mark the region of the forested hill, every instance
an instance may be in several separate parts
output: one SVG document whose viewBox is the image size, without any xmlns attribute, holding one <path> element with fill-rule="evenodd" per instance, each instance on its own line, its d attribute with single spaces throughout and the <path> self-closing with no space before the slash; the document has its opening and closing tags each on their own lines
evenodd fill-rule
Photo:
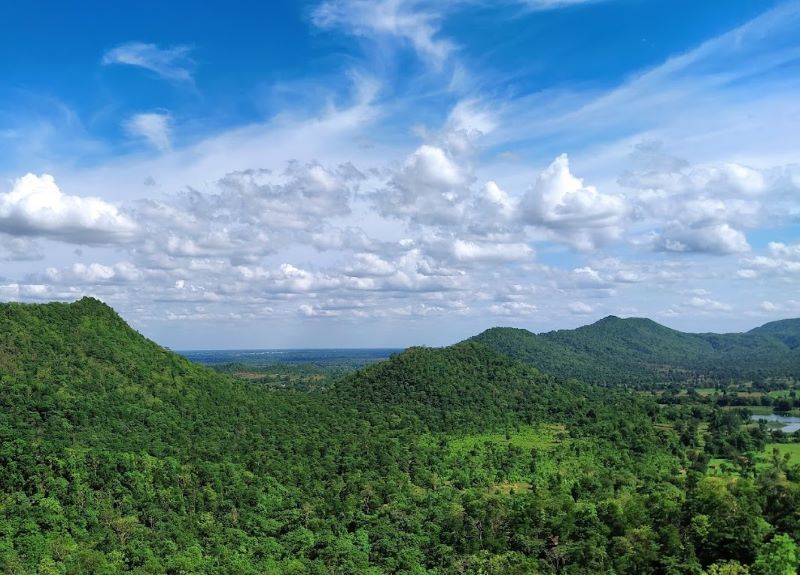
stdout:
<svg viewBox="0 0 800 575">
<path fill-rule="evenodd" d="M 767 323 L 748 332 L 749 334 L 764 335 L 775 337 L 781 340 L 788 346 L 792 348 L 796 348 L 800 347 L 800 319 L 786 319 Z"/>
<path fill-rule="evenodd" d="M 390 360 L 367 367 L 343 379 L 330 391 L 340 404 L 355 408 L 367 415 L 378 412 L 381 416 L 390 413 L 426 431 L 452 431 L 467 432 L 541 422 L 569 424 L 575 434 L 605 433 L 610 420 L 633 443 L 653 437 L 651 428 L 640 426 L 642 419 L 628 416 L 634 413 L 641 415 L 653 409 L 653 404 L 631 394 L 615 393 L 575 381 L 561 381 L 475 342 L 468 341 L 444 348 L 414 347 L 394 356 Z"/>
<path fill-rule="evenodd" d="M 778 462 L 763 473 L 763 485 L 746 478 L 705 477 L 708 456 L 764 442 L 763 429 L 743 430 L 741 413 L 657 405 L 652 396 L 557 379 L 473 340 L 441 349 L 413 348 L 351 374 L 325 389 L 307 392 L 275 388 L 229 377 L 196 365 L 142 337 L 107 306 L 90 298 L 70 304 L 0 304 L 0 573 L 64 575 L 258 575 L 458 575 L 641 575 L 720 573 L 734 561 L 754 566 L 754 575 L 770 575 L 776 571 L 758 566 L 798 538 L 796 474 Z M 565 347 L 554 338 L 534 338 L 541 350 L 579 360 L 593 357 L 585 350 Z M 612 342 L 628 337 L 613 320 L 604 328 Z M 639 342 L 662 329 L 643 322 Z"/>
<path fill-rule="evenodd" d="M 686 333 L 668 328 L 648 319 L 638 318 L 623 319 L 609 316 L 593 324 L 572 330 L 561 330 L 538 334 L 515 328 L 492 328 L 470 339 L 554 375 L 579 378 L 585 381 L 606 384 L 632 384 L 657 381 L 682 381 L 703 378 L 722 380 L 742 378 L 751 379 L 780 376 L 800 376 L 800 349 L 798 342 L 800 318 L 770 323 L 746 333 L 719 334 L 707 333 L 700 334 Z"/>
<path fill-rule="evenodd" d="M 0 304 L 0 573 L 61 574 L 360 574 L 553 573 L 568 563 L 572 574 L 607 572 L 635 573 L 626 550 L 617 551 L 607 530 L 590 539 L 577 517 L 585 506 L 625 490 L 628 500 L 644 483 L 681 481 L 682 461 L 676 458 L 677 436 L 653 425 L 653 418 L 662 413 L 651 400 L 576 383 L 557 384 L 537 371 L 472 342 L 441 349 L 415 348 L 354 374 L 329 389 L 315 392 L 280 390 L 233 379 L 198 366 L 144 338 L 101 302 L 87 298 L 71 304 Z M 500 447 L 484 447 L 484 438 L 510 438 Z M 536 499 L 530 497 L 531 485 L 541 486 Z M 656 517 L 641 519 L 657 530 Z"/>
</svg>

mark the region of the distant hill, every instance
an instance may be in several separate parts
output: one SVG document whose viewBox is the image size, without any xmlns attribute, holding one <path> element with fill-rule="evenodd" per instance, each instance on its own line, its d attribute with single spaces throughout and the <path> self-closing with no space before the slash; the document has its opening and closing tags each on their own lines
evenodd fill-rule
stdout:
<svg viewBox="0 0 800 575">
<path fill-rule="evenodd" d="M 746 333 L 722 334 L 705 333 L 701 334 L 686 333 L 671 329 L 645 318 L 621 318 L 609 316 L 595 323 L 572 330 L 561 330 L 538 334 L 515 328 L 492 328 L 470 339 L 536 367 L 544 372 L 563 377 L 572 377 L 601 384 L 632 384 L 657 381 L 681 381 L 700 378 L 718 379 L 759 378 L 775 376 L 800 376 L 800 349 L 798 343 L 800 320 L 796 319 L 773 322 Z"/>
<path fill-rule="evenodd" d="M 782 341 L 789 347 L 794 349 L 800 347 L 800 317 L 793 319 L 787 319 L 770 322 L 748 332 L 749 334 L 764 335 L 775 337 Z"/>
</svg>

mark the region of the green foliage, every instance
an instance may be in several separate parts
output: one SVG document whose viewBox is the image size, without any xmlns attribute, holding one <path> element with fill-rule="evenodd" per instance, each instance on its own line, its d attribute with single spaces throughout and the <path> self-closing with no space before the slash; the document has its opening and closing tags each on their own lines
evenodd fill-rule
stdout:
<svg viewBox="0 0 800 575">
<path fill-rule="evenodd" d="M 648 395 L 554 378 L 474 341 L 442 349 L 415 348 L 307 392 L 303 385 L 273 386 L 199 367 L 143 338 L 100 301 L 85 299 L 73 304 L 0 305 L 0 572 L 77 574 L 427 574 L 631 574 L 734 573 L 734 561 L 762 570 L 791 559 L 787 541 L 800 536 L 800 471 L 780 457 L 763 468 L 742 468 L 738 477 L 705 477 L 705 465 L 713 452 L 736 458 L 765 443 L 741 416 L 729 417 L 712 405 L 658 405 Z M 283 367 L 292 376 L 332 378 L 330 372 Z"/>
<path fill-rule="evenodd" d="M 800 350 L 795 339 L 800 327 L 800 319 L 772 323 L 743 334 L 689 334 L 670 329 L 648 319 L 634 318 L 624 319 L 610 316 L 593 324 L 573 330 L 562 330 L 539 334 L 516 328 L 492 328 L 476 336 L 472 340 L 538 368 L 544 372 L 562 377 L 574 377 L 584 381 L 608 385 L 620 384 L 635 385 L 652 382 L 687 381 L 721 381 L 779 376 L 800 377 Z"/>
<path fill-rule="evenodd" d="M 754 575 L 796 575 L 798 567 L 800 567 L 800 558 L 797 545 L 790 536 L 783 534 L 775 537 L 761 550 L 757 558 L 753 567 Z"/>
</svg>

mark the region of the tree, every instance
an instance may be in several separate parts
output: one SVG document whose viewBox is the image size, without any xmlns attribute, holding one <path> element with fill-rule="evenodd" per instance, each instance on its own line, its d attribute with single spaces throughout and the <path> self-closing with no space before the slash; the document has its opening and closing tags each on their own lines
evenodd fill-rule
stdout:
<svg viewBox="0 0 800 575">
<path fill-rule="evenodd" d="M 759 553 L 753 566 L 754 575 L 796 575 L 800 560 L 798 556 L 798 549 L 797 545 L 789 535 L 782 534 L 776 536 L 769 542 L 763 546 Z"/>
<path fill-rule="evenodd" d="M 749 575 L 750 573 L 749 569 L 745 566 L 736 561 L 730 561 L 717 563 L 710 565 L 706 573 L 708 575 Z"/>
</svg>

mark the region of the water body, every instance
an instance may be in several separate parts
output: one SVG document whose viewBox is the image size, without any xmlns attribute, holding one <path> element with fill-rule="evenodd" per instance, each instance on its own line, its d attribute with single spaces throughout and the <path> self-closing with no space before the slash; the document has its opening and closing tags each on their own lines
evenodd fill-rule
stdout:
<svg viewBox="0 0 800 575">
<path fill-rule="evenodd" d="M 285 364 L 347 365 L 364 365 L 385 359 L 403 350 L 394 348 L 366 348 L 346 349 L 274 349 L 252 350 L 186 350 L 177 352 L 192 361 L 206 365 L 216 365 L 232 363 L 237 363 L 253 366 L 265 366 Z"/>
<path fill-rule="evenodd" d="M 786 433 L 791 433 L 800 430 L 800 417 L 772 414 L 770 415 L 751 415 L 751 419 L 756 421 L 763 420 L 769 422 L 775 422 L 783 424 L 781 430 Z"/>
</svg>

